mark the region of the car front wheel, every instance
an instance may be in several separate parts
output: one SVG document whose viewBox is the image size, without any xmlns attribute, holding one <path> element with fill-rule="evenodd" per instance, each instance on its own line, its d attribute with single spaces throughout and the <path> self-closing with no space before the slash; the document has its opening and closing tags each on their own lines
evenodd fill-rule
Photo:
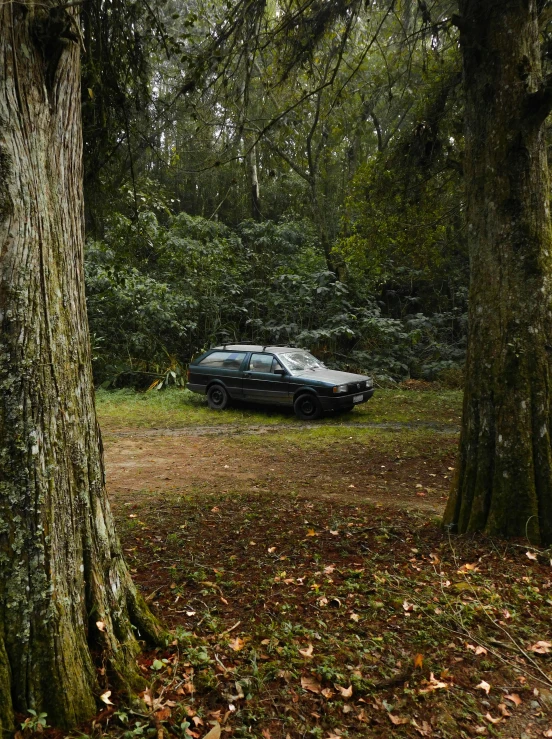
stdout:
<svg viewBox="0 0 552 739">
<path fill-rule="evenodd" d="M 227 391 L 220 385 L 216 384 L 211 386 L 210 386 L 207 392 L 207 399 L 209 407 L 214 410 L 224 410 L 228 405 L 229 397 Z"/>
<path fill-rule="evenodd" d="M 299 419 L 309 421 L 318 419 L 322 414 L 322 408 L 316 396 L 310 393 L 305 393 L 297 398 L 294 403 L 294 410 L 296 415 Z"/>
</svg>

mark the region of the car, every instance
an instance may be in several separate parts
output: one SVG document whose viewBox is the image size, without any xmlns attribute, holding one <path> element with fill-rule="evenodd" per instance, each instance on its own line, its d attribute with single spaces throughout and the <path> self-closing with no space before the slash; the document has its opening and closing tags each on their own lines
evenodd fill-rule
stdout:
<svg viewBox="0 0 552 739">
<path fill-rule="evenodd" d="M 187 388 L 194 392 L 206 395 L 209 407 L 214 410 L 224 410 L 231 400 L 243 400 L 272 405 L 291 406 L 300 420 L 314 420 L 320 418 L 324 412 L 337 411 L 349 411 L 356 405 L 366 402 L 373 396 L 374 391 L 372 377 L 329 369 L 309 352 L 297 347 L 261 345 L 241 343 L 216 346 L 190 362 L 187 374 Z"/>
</svg>

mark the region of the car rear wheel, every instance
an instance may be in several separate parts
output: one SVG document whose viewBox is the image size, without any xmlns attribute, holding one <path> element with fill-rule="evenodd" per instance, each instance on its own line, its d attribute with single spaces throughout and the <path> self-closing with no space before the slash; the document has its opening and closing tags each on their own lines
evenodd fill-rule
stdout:
<svg viewBox="0 0 552 739">
<path fill-rule="evenodd" d="M 214 410 L 223 410 L 228 406 L 229 398 L 228 394 L 224 387 L 217 384 L 215 384 L 210 386 L 207 392 L 207 399 L 209 407 Z"/>
<path fill-rule="evenodd" d="M 322 414 L 322 409 L 320 403 L 314 394 L 310 393 L 305 393 L 297 398 L 294 403 L 294 409 L 296 416 L 300 419 L 309 421 L 318 419 Z"/>
</svg>

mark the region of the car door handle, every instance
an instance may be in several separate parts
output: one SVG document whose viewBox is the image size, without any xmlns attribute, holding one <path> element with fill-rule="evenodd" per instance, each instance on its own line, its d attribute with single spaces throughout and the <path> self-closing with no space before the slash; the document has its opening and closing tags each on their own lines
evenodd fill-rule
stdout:
<svg viewBox="0 0 552 739">
<path fill-rule="evenodd" d="M 246 377 L 251 377 L 251 373 L 249 372 L 244 372 L 243 376 Z"/>
</svg>

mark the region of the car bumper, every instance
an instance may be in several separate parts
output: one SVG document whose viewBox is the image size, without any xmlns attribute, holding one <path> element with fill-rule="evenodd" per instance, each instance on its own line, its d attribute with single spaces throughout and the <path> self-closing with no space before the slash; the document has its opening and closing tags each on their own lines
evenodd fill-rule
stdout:
<svg viewBox="0 0 552 739">
<path fill-rule="evenodd" d="M 204 394 L 206 393 L 206 385 L 202 384 L 199 384 L 187 383 L 186 388 L 187 389 L 193 392 Z"/>
<path fill-rule="evenodd" d="M 356 405 L 359 405 L 369 400 L 374 395 L 374 389 L 372 388 L 361 393 L 349 394 L 329 397 L 327 396 L 320 396 L 319 399 L 324 411 L 334 411 L 352 407 Z M 352 400 L 362 394 L 362 400 L 356 401 Z"/>
</svg>

